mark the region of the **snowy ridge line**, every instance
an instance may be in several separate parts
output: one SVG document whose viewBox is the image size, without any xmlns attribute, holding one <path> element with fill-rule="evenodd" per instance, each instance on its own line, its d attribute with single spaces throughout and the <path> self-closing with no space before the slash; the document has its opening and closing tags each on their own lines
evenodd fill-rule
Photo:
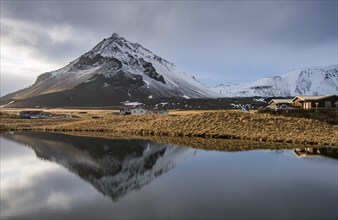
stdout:
<svg viewBox="0 0 338 220">
<path fill-rule="evenodd" d="M 248 97 L 252 96 L 273 97 L 282 97 L 302 95 L 323 95 L 338 94 L 338 65 L 331 65 L 329 66 L 313 67 L 296 70 L 293 70 L 279 76 L 265 77 L 251 83 L 219 85 L 211 89 L 217 93 L 222 97 Z"/>
</svg>

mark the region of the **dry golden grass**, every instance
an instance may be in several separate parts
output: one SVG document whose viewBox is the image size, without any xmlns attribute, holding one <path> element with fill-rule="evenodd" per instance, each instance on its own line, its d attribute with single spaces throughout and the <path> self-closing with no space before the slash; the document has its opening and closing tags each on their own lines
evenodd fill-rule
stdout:
<svg viewBox="0 0 338 220">
<path fill-rule="evenodd" d="M 21 119 L 6 119 L 1 121 L 1 124 L 14 130 L 33 130 L 46 131 L 69 132 L 96 132 L 111 133 L 123 135 L 159 136 L 166 137 L 196 137 L 226 139 L 234 139 L 251 140 L 269 142 L 281 142 L 288 143 L 325 145 L 338 146 L 337 140 L 338 134 L 338 127 L 326 123 L 311 119 L 286 117 L 277 115 L 249 113 L 242 113 L 238 111 L 182 111 L 172 112 L 168 115 L 117 115 L 105 110 L 94 110 L 90 114 L 88 110 L 80 110 L 88 112 L 85 114 L 79 114 L 80 118 L 66 119 L 37 119 L 33 120 Z M 91 119 L 92 114 L 100 117 L 96 119 Z"/>
<path fill-rule="evenodd" d="M 178 145 L 184 147 L 190 147 L 194 148 L 207 150 L 228 151 L 241 151 L 263 149 L 287 149 L 302 148 L 309 147 L 309 145 L 301 144 L 274 142 L 262 142 L 249 140 L 229 139 L 202 138 L 196 137 L 179 137 L 157 136 L 144 136 L 128 134 L 121 134 L 102 132 L 60 132 L 65 134 L 75 136 L 92 137 L 114 139 L 141 139 L 145 140 L 154 141 L 158 143 Z"/>
<path fill-rule="evenodd" d="M 18 115 L 21 111 L 42 111 L 51 112 L 54 114 L 69 114 L 75 117 L 84 118 L 90 118 L 94 116 L 97 117 L 103 117 L 107 115 L 114 114 L 116 114 L 120 111 L 116 110 L 107 110 L 101 109 L 103 110 L 97 109 L 70 109 L 54 108 L 48 109 L 42 108 L 44 109 L 38 108 L 29 108 L 25 109 L 11 108 L 4 108 L 0 110 L 2 114 Z"/>
</svg>

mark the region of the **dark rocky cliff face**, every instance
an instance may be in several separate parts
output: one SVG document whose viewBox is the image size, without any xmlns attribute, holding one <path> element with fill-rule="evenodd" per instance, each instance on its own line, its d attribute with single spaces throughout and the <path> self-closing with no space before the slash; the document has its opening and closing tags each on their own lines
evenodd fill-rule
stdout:
<svg viewBox="0 0 338 220">
<path fill-rule="evenodd" d="M 140 61 L 141 64 L 145 70 L 145 74 L 151 78 L 155 80 L 159 81 L 163 83 L 165 83 L 164 77 L 158 73 L 157 74 L 156 70 L 150 62 L 146 62 L 145 60 L 141 58 Z"/>
</svg>

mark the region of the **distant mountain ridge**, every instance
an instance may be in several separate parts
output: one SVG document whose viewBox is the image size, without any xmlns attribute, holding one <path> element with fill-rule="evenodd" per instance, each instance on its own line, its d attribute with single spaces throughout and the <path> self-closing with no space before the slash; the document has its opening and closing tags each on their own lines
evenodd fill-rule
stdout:
<svg viewBox="0 0 338 220">
<path fill-rule="evenodd" d="M 177 69 L 174 64 L 156 55 L 149 50 L 137 43 L 132 43 L 115 33 L 110 37 L 103 40 L 99 43 L 91 50 L 70 63 L 64 67 L 60 69 L 42 74 L 38 76 L 35 83 L 29 87 L 10 94 L 1 98 L 8 100 L 21 100 L 28 99 L 28 101 L 44 104 L 43 102 L 49 99 L 53 99 L 55 103 L 59 103 L 59 105 L 78 104 L 82 102 L 86 102 L 94 104 L 101 100 L 100 102 L 110 104 L 115 101 L 116 103 L 130 99 L 170 98 L 170 97 L 187 98 L 198 98 L 215 97 L 218 95 L 192 77 Z"/>
<path fill-rule="evenodd" d="M 194 98 L 198 99 L 202 98 L 236 97 L 251 97 L 255 96 L 268 97 L 282 97 L 300 95 L 319 95 L 338 94 L 338 65 L 334 65 L 322 67 L 312 67 L 291 71 L 279 76 L 266 77 L 251 83 L 221 84 L 213 88 L 209 88 L 194 78 L 177 69 L 175 65 L 155 54 L 137 43 L 133 43 L 115 33 L 111 37 L 104 39 L 91 50 L 62 68 L 54 71 L 44 73 L 38 76 L 35 83 L 31 86 L 0 98 L 0 105 L 8 107 L 39 107 L 105 106 L 118 105 L 121 101 L 134 100 L 165 99 L 170 98 L 187 99 Z"/>
<path fill-rule="evenodd" d="M 253 96 L 272 97 L 283 97 L 301 95 L 321 95 L 338 94 L 338 65 L 329 65 L 331 66 L 313 67 L 291 71 L 279 76 L 266 77 L 250 83 L 236 84 L 222 84 L 212 88 L 220 97 L 249 97 Z"/>
</svg>

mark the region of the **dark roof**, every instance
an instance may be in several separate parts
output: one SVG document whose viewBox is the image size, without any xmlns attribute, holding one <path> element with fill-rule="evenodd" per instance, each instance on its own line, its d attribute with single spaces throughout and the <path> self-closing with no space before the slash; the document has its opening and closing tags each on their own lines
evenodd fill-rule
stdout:
<svg viewBox="0 0 338 220">
<path fill-rule="evenodd" d="M 36 114 L 34 115 L 39 114 L 40 114 L 44 111 L 21 111 L 20 114 Z"/>
</svg>

